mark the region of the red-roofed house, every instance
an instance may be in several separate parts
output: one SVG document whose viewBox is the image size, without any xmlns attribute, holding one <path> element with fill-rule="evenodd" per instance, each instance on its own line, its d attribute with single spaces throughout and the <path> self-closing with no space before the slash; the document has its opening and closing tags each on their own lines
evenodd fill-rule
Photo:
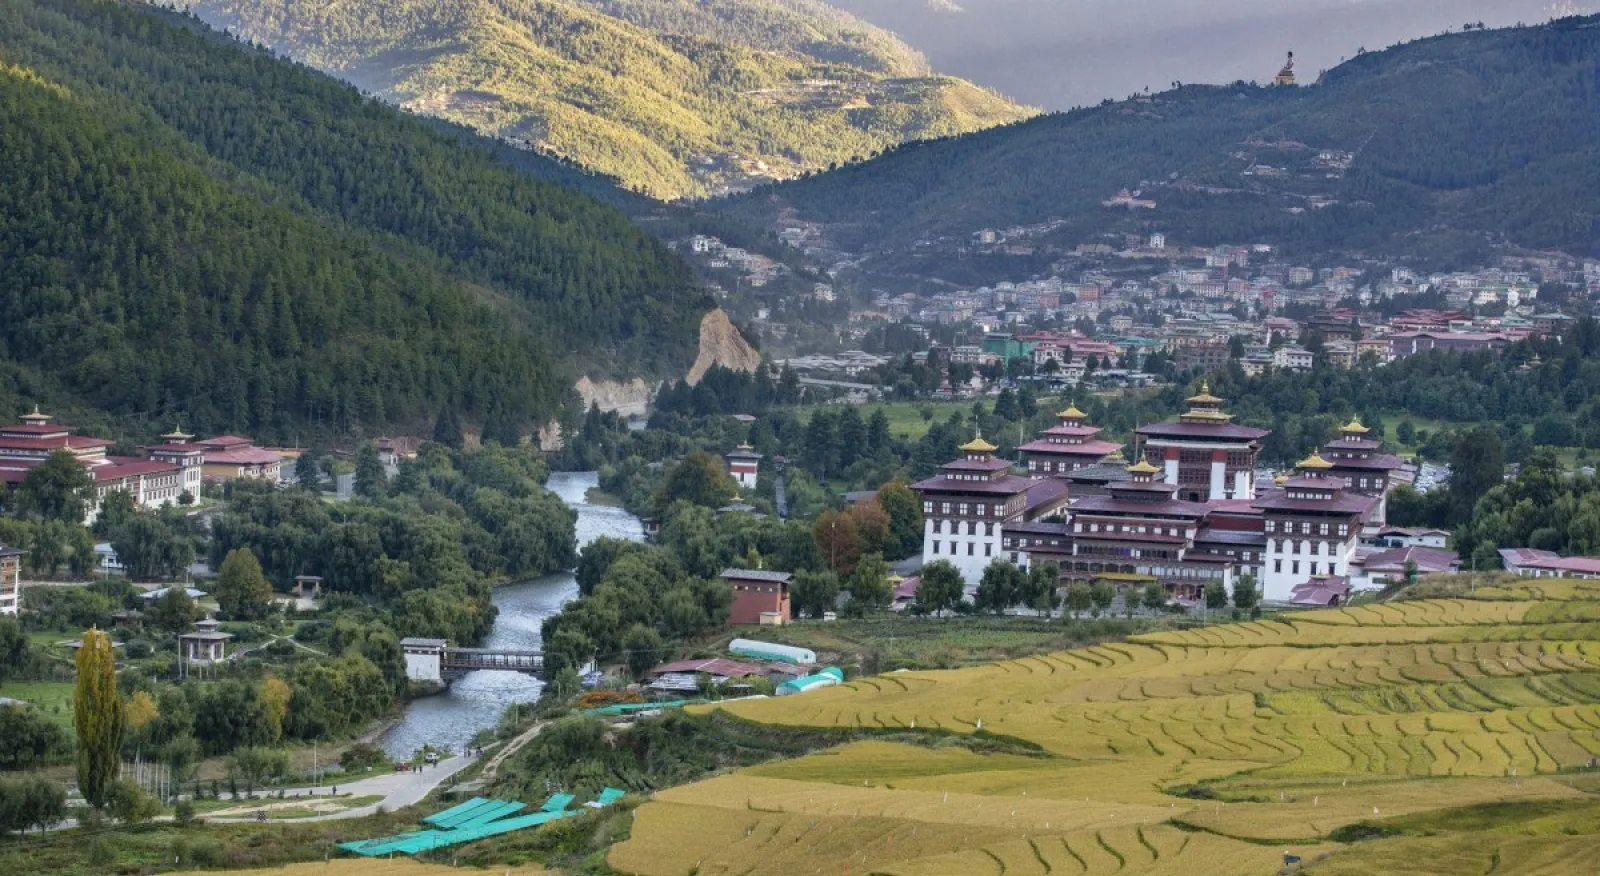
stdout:
<svg viewBox="0 0 1600 876">
<path fill-rule="evenodd" d="M 1503 564 L 1507 570 L 1525 577 L 1540 577 L 1569 578 L 1589 580 L 1600 579 L 1600 557 L 1562 557 L 1552 552 L 1525 548 L 1499 550 Z"/>
<path fill-rule="evenodd" d="M 279 454 L 254 446 L 250 439 L 232 435 L 217 437 L 195 442 L 194 446 L 199 447 L 204 454 L 203 469 L 206 479 L 222 481 L 244 478 L 259 479 L 275 482 L 279 479 L 279 470 L 283 459 Z"/>
<path fill-rule="evenodd" d="M 138 507 L 153 508 L 176 503 L 185 492 L 197 498 L 199 494 L 200 458 L 198 454 L 164 456 L 153 452 L 150 458 L 105 455 L 111 441 L 72 434 L 72 427 L 50 424 L 51 417 L 36 409 L 17 425 L 0 427 L 0 483 L 21 483 L 32 469 L 47 460 L 52 453 L 62 450 L 69 452 L 89 473 L 94 485 L 93 504 L 87 513 L 90 523 L 97 516 L 100 504 L 111 492 L 120 490 L 129 493 Z"/>
<path fill-rule="evenodd" d="M 1294 606 L 1336 607 L 1347 602 L 1351 591 L 1349 582 L 1341 577 L 1330 576 L 1310 579 L 1294 587 L 1290 601 Z"/>
</svg>

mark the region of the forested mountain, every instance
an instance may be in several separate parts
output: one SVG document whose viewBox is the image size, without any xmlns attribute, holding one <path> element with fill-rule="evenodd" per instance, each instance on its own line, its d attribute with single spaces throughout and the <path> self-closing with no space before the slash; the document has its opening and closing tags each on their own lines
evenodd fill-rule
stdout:
<svg viewBox="0 0 1600 876">
<path fill-rule="evenodd" d="M 858 158 L 910 139 L 952 135 L 1022 118 L 1027 112 L 999 96 L 960 80 L 931 75 L 921 57 L 894 37 L 815 0 L 354 0 L 336 4 L 296 0 L 191 0 L 187 7 L 210 23 L 274 48 L 417 112 L 438 116 L 575 161 L 659 198 L 704 194 L 741 181 L 785 176 Z"/>
<path fill-rule="evenodd" d="M 842 248 L 897 247 L 946 235 L 963 241 L 975 229 L 1063 219 L 1057 240 L 1070 246 L 1104 233 L 1162 231 L 1181 243 L 1268 242 L 1291 248 L 1382 250 L 1480 244 L 1489 239 L 1589 253 L 1600 252 L 1600 99 L 1594 59 L 1600 56 L 1600 17 L 1570 18 L 1537 27 L 1467 32 L 1422 40 L 1354 58 L 1305 87 L 1192 86 L 937 142 L 910 144 L 865 163 L 752 192 L 737 204 L 745 215 L 770 223 L 780 211 L 795 207 L 797 218 L 823 222 Z M 1154 210 L 1105 206 L 1124 187 L 1155 203 Z"/>
<path fill-rule="evenodd" d="M 94 0 L 19 0 L 0 8 L 0 343 L 0 412 L 28 398 L 72 409 L 175 419 L 197 431 L 238 430 L 280 440 L 311 423 L 336 430 L 423 427 L 448 408 L 470 426 L 498 417 L 502 428 L 527 428 L 551 416 L 570 395 L 575 363 L 629 373 L 680 374 L 694 357 L 699 320 L 711 303 L 682 262 L 611 207 L 517 171 L 483 143 L 391 108 L 325 76 L 241 45 L 173 12 Z"/>
</svg>

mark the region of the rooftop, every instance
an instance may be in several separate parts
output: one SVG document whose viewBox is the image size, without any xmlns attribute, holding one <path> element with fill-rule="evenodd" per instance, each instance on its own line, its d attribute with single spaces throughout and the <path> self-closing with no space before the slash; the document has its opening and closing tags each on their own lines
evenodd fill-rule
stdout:
<svg viewBox="0 0 1600 876">
<path fill-rule="evenodd" d="M 787 572 L 763 570 L 753 570 L 731 568 L 723 570 L 720 577 L 731 580 L 745 580 L 786 583 L 792 579 L 792 574 Z"/>
</svg>

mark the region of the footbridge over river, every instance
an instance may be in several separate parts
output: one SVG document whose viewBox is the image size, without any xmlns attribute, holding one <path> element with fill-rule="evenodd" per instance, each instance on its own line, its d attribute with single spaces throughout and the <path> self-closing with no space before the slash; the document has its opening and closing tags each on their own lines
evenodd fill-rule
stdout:
<svg viewBox="0 0 1600 876">
<path fill-rule="evenodd" d="M 543 677 L 545 665 L 542 652 L 536 651 L 451 647 L 444 639 L 406 638 L 401 641 L 408 678 L 418 681 L 450 682 L 472 671 L 483 670 L 516 672 Z"/>
</svg>

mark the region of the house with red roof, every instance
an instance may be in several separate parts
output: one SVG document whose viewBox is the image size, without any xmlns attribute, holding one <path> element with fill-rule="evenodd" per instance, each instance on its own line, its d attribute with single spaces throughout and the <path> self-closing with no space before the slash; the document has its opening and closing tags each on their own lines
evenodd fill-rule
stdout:
<svg viewBox="0 0 1600 876">
<path fill-rule="evenodd" d="M 147 457 L 110 456 L 106 453 L 112 441 L 73 434 L 72 427 L 50 423 L 53 418 L 36 409 L 18 424 L 0 427 L 0 483 L 21 483 L 32 470 L 58 451 L 66 451 L 88 471 L 94 486 L 93 502 L 88 513 L 89 522 L 97 516 L 100 503 L 113 491 L 129 493 L 137 507 L 152 508 L 175 504 L 185 492 L 197 498 L 199 494 L 200 460 L 198 456 L 158 455 Z"/>
<path fill-rule="evenodd" d="M 203 454 L 203 473 L 206 480 L 223 481 L 238 479 L 257 479 L 275 482 L 279 480 L 279 474 L 283 457 L 274 452 L 255 446 L 250 439 L 238 436 L 226 435 L 194 442 Z"/>
</svg>

